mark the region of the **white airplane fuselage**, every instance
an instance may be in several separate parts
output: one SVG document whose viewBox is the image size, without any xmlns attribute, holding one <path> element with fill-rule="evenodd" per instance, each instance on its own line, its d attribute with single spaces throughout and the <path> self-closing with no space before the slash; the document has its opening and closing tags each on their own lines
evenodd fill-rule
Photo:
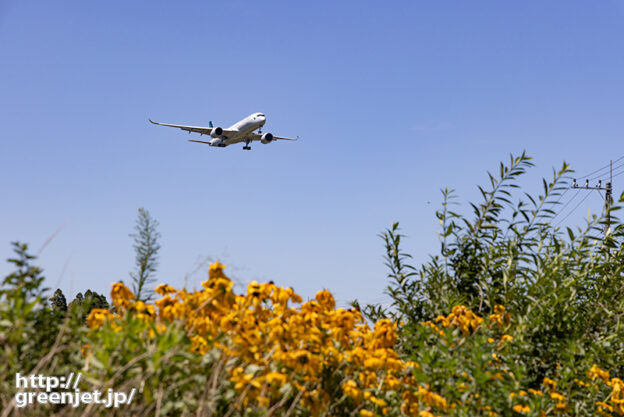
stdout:
<svg viewBox="0 0 624 417">
<path fill-rule="evenodd" d="M 248 137 L 249 134 L 262 127 L 263 127 L 266 122 L 266 118 L 264 114 L 260 113 L 254 113 L 243 119 L 226 129 L 225 130 L 230 134 L 219 136 L 209 141 L 210 146 L 220 146 L 222 147 L 242 142 L 251 141 Z"/>
<path fill-rule="evenodd" d="M 250 143 L 257 140 L 263 144 L 268 144 L 274 141 L 294 141 L 298 139 L 279 136 L 274 135 L 268 132 L 262 133 L 260 129 L 266 124 L 266 116 L 262 113 L 253 113 L 228 128 L 216 127 L 210 122 L 209 127 L 201 126 L 192 126 L 166 123 L 156 122 L 149 119 L 152 124 L 169 127 L 179 128 L 190 133 L 197 133 L 211 137 L 209 139 L 203 140 L 189 139 L 190 142 L 202 143 L 217 147 L 224 147 L 238 143 L 244 143 L 243 150 L 251 150 Z"/>
</svg>

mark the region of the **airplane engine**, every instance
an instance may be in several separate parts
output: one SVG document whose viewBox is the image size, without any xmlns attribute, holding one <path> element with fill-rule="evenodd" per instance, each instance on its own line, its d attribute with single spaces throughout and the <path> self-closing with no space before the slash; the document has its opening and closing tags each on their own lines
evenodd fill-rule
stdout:
<svg viewBox="0 0 624 417">
<path fill-rule="evenodd" d="M 224 141 L 220 138 L 213 138 L 215 139 L 210 140 L 209 144 L 212 146 L 216 146 L 221 147 L 225 146 Z"/>
<path fill-rule="evenodd" d="M 270 133 L 264 133 L 261 138 L 261 143 L 266 144 L 268 144 L 272 142 L 273 140 L 273 135 Z"/>
<path fill-rule="evenodd" d="M 220 127 L 214 127 L 210 135 L 211 137 L 215 138 L 219 137 L 223 135 L 223 129 Z"/>
</svg>

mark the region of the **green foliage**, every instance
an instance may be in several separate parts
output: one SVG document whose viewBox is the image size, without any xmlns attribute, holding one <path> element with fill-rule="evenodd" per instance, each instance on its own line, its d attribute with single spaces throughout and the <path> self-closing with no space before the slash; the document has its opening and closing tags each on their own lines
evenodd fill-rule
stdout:
<svg viewBox="0 0 624 417">
<path fill-rule="evenodd" d="M 389 283 L 386 291 L 393 303 L 388 307 L 353 304 L 370 320 L 389 318 L 400 325 L 395 351 L 402 362 L 408 363 L 405 373 L 392 380 L 374 380 L 384 372 L 353 375 L 345 368 L 324 368 L 320 379 L 330 396 L 327 415 L 389 415 L 417 415 L 422 411 L 435 411 L 435 415 L 470 416 L 559 415 L 597 415 L 597 401 L 614 403 L 616 387 L 587 374 L 593 364 L 611 372 L 610 377 L 624 378 L 624 226 L 613 216 L 624 202 L 622 198 L 611 210 L 611 231 L 603 240 L 604 218 L 593 217 L 584 228 L 560 230 L 556 222 L 558 209 L 571 169 L 565 162 L 543 186 L 538 197 L 520 191 L 517 181 L 533 163 L 525 153 L 500 166 L 496 175 L 489 173 L 489 187 L 480 189 L 482 200 L 471 205 L 472 215 L 459 214 L 453 189 L 444 189 L 442 207 L 436 214 L 440 224 L 440 251 L 421 266 L 410 266 L 411 256 L 400 248 L 405 237 L 397 222 L 381 234 L 385 248 Z M 138 391 L 134 403 L 113 411 L 86 405 L 77 408 L 42 405 L 27 408 L 27 415 L 255 415 L 310 416 L 316 414 L 300 402 L 302 389 L 286 383 L 279 391 L 278 403 L 269 408 L 246 400 L 226 370 L 241 370 L 241 374 L 254 376 L 259 367 L 245 362 L 240 356 L 225 356 L 226 339 L 206 339 L 206 351 L 198 354 L 192 330 L 178 319 L 164 324 L 142 301 L 125 308 L 111 308 L 104 296 L 89 290 L 68 303 L 60 289 L 48 298 L 42 271 L 24 244 L 14 243 L 15 256 L 9 260 L 16 270 L 4 278 L 0 292 L 0 411 L 6 415 L 19 415 L 11 401 L 16 391 L 14 374 L 67 375 L 71 372 L 82 372 L 81 389 L 90 390 Z M 131 274 L 137 299 L 145 301 L 157 267 L 158 241 L 157 222 L 140 208 L 134 235 L 137 269 Z M 372 408 L 344 391 L 349 378 L 361 383 L 361 378 L 373 378 L 370 386 L 364 384 L 359 395 L 385 403 Z M 85 325 L 88 314 L 101 313 L 99 325 Z M 232 335 L 241 338 L 254 334 L 254 318 L 244 323 L 249 333 Z M 162 309 L 177 307 L 166 294 L 159 302 Z M 305 320 L 316 320 L 318 314 L 312 307 Z M 259 358 L 269 358 L 275 352 L 258 352 Z M 115 321 L 108 320 L 112 310 L 119 315 Z"/>
<path fill-rule="evenodd" d="M 44 279 L 40 268 L 31 264 L 36 257 L 29 254 L 27 245 L 14 242 L 13 247 L 16 256 L 7 261 L 15 266 L 15 272 L 10 274 L 3 280 L 0 292 L 0 346 L 2 346 L 2 356 L 0 360 L 0 369 L 3 373 L 9 370 L 18 369 L 24 364 L 28 366 L 34 366 L 32 354 L 40 348 L 41 341 L 38 335 L 38 329 L 45 329 L 49 318 L 41 308 L 44 298 L 45 290 L 42 286 Z"/>
<path fill-rule="evenodd" d="M 443 206 L 436 214 L 442 228 L 440 232 L 441 251 L 418 269 L 405 263 L 409 258 L 399 247 L 401 237 L 397 223 L 383 235 L 390 272 L 390 284 L 387 291 L 393 301 L 391 310 L 385 312 L 378 306 L 366 306 L 362 309 L 371 319 L 388 316 L 404 321 L 402 348 L 408 352 L 418 352 L 421 346 L 411 334 L 415 323 L 432 319 L 451 310 L 456 305 L 465 305 L 481 315 L 488 315 L 496 304 L 504 305 L 518 321 L 519 331 L 516 335 L 519 361 L 527 368 L 525 383 L 537 387 L 546 375 L 553 374 L 556 367 L 571 370 L 594 363 L 616 371 L 620 376 L 624 370 L 624 238 L 624 227 L 612 215 L 620 206 L 612 207 L 611 234 L 603 240 L 604 219 L 593 216 L 585 228 L 560 230 L 553 221 L 571 170 L 565 162 L 559 170 L 553 170 L 552 181 L 543 180 L 542 193 L 538 196 L 520 192 L 516 181 L 533 164 L 525 153 L 517 157 L 511 156 L 508 165 L 501 164 L 497 175 L 489 173 L 490 185 L 488 189 L 480 187 L 482 202 L 470 203 L 473 213 L 472 219 L 450 210 L 456 198 L 452 190 L 443 189 Z"/>
<path fill-rule="evenodd" d="M 150 216 L 149 212 L 143 208 L 139 208 L 135 228 L 135 233 L 130 235 L 134 240 L 134 247 L 136 255 L 136 270 L 130 274 L 133 282 L 133 290 L 138 300 L 148 300 L 151 296 L 151 291 L 147 286 L 155 282 L 154 276 L 158 265 L 158 253 L 160 246 L 158 239 L 162 236 L 157 232 L 158 222 Z"/>
<path fill-rule="evenodd" d="M 3 281 L 0 291 L 0 373 L 3 377 L 0 381 L 0 392 L 9 394 L 15 391 L 14 376 L 17 372 L 23 373 L 41 368 L 53 358 L 46 355 L 58 341 L 59 327 L 62 320 L 45 306 L 46 298 L 45 293 L 47 289 L 43 287 L 44 278 L 42 269 L 33 264 L 37 258 L 28 253 L 28 246 L 14 241 L 13 248 L 16 256 L 7 261 L 15 266 L 15 271 L 7 276 Z M 2 398 L 1 404 L 6 403 L 6 399 Z"/>
<path fill-rule="evenodd" d="M 73 301 L 69 304 L 68 309 L 72 318 L 78 320 L 83 324 L 91 310 L 96 308 L 101 309 L 109 309 L 109 304 L 105 296 L 96 292 L 89 290 L 84 293 L 84 297 L 82 293 L 78 293 Z"/>
<path fill-rule="evenodd" d="M 66 314 L 68 308 L 66 299 L 61 289 L 57 289 L 49 300 L 50 301 L 50 305 L 53 310 L 58 312 L 62 314 Z"/>
</svg>

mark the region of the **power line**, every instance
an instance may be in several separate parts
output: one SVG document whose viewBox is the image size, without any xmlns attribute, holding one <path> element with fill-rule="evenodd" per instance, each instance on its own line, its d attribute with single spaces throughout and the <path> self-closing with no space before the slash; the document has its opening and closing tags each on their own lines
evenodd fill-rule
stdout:
<svg viewBox="0 0 624 417">
<path fill-rule="evenodd" d="M 555 227 L 559 226 L 562 222 L 566 220 L 571 214 L 575 212 L 575 211 L 591 194 L 592 193 L 588 193 L 568 214 L 555 225 Z M 596 190 L 591 190 L 594 191 Z"/>
<path fill-rule="evenodd" d="M 559 199 L 558 197 L 557 201 L 549 203 L 550 204 L 552 204 L 554 208 L 560 201 L 561 201 L 563 197 L 570 189 L 571 188 L 566 188 L 564 192 L 559 195 Z M 556 217 L 556 213 L 555 216 L 552 218 Z"/>
<path fill-rule="evenodd" d="M 610 225 L 611 221 L 610 212 L 612 190 L 613 174 L 613 161 L 610 161 L 609 166 L 609 178 L 604 187 L 602 184 L 602 180 L 599 180 L 596 186 L 589 187 L 589 181 L 603 176 L 603 173 L 590 179 L 586 179 L 584 187 L 579 187 L 575 178 L 574 180 L 571 188 L 598 191 L 605 191 L 604 204 L 604 216 L 606 219 L 606 225 L 604 229 L 604 236 L 606 237 L 610 231 Z M 578 207 L 591 193 L 590 191 L 581 201 L 565 218 L 558 222 L 556 226 L 560 224 L 575 211 Z M 624 166 L 624 162 L 616 167 L 617 168 Z M 624 158 L 624 157 L 619 157 L 616 162 Z M 624 171 L 617 173 L 619 174 L 624 173 Z M 603 171 L 601 169 L 594 172 Z"/>
<path fill-rule="evenodd" d="M 573 195 L 557 213 L 552 217 L 551 222 L 564 211 L 567 206 L 580 194 L 580 190 L 577 190 L 577 193 Z"/>
<path fill-rule="evenodd" d="M 590 181 L 595 179 L 602 178 L 603 178 L 609 174 L 609 172 L 605 172 L 604 174 L 600 174 L 600 175 L 589 178 Z M 613 168 L 614 169 L 618 169 L 622 167 L 624 167 L 624 163 L 621 164 Z"/>
<path fill-rule="evenodd" d="M 611 163 L 587 174 L 582 176 L 578 176 L 578 178 L 586 178 L 599 172 L 600 171 L 610 168 L 611 164 Z M 621 156 L 621 157 L 613 161 L 613 163 L 616 163 L 623 159 L 624 159 L 624 156 Z M 606 175 L 606 174 L 607 173 L 603 174 Z"/>
<path fill-rule="evenodd" d="M 614 177 L 624 174 L 624 170 L 622 170 L 618 172 L 613 174 L 613 178 Z"/>
<path fill-rule="evenodd" d="M 577 178 L 586 178 L 592 175 L 607 169 L 610 170 L 588 179 L 586 180 L 591 181 L 607 175 L 611 170 L 620 168 L 624 166 L 624 162 L 614 168 L 610 168 L 614 165 L 612 164 L 620 161 L 624 159 L 624 155 L 614 161 L 583 176 L 577 176 Z M 551 219 L 551 221 L 558 217 L 572 201 L 576 198 L 579 193 L 578 192 L 569 200 L 561 208 Z M 551 203 L 554 208 L 563 198 L 570 188 L 566 188 L 564 192 L 560 194 L 559 198 L 555 202 Z M 624 169 L 621 171 L 616 174 L 620 175 L 624 173 Z M 576 183 L 576 180 L 573 181 Z M 571 188 L 575 188 L 574 186 Z"/>
<path fill-rule="evenodd" d="M 609 168 L 612 167 L 613 162 L 617 162 L 624 159 L 624 155 L 614 161 L 583 176 L 579 176 L 576 178 L 586 178 L 592 175 Z M 552 221 L 561 214 L 570 203 L 578 196 L 579 193 L 577 189 L 577 193 L 561 207 L 561 209 L 551 218 L 551 222 Z M 555 206 L 560 203 L 560 202 L 568 191 L 572 188 L 576 188 L 574 186 L 566 189 L 552 205 Z M 600 177 L 608 173 L 608 171 L 603 174 L 599 174 L 599 175 L 588 179 L 589 182 Z M 616 167 L 616 168 L 624 167 L 624 162 Z M 624 170 L 620 172 L 620 173 L 624 173 Z M 573 181 L 576 183 L 576 180 Z"/>
</svg>

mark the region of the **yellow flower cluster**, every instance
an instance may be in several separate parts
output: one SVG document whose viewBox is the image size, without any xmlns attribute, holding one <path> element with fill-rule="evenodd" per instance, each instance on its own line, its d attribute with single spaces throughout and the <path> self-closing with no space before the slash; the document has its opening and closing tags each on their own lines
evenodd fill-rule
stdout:
<svg viewBox="0 0 624 417">
<path fill-rule="evenodd" d="M 405 375 L 418 364 L 401 360 L 393 348 L 397 339 L 397 323 L 386 319 L 378 321 L 371 330 L 357 309 L 336 308 L 332 294 L 326 290 L 317 293 L 315 299 L 304 303 L 297 309 L 288 303 L 301 303 L 303 299 L 290 288 L 283 288 L 271 283 L 250 282 L 245 296 L 234 294 L 232 281 L 224 274 L 225 266 L 217 262 L 209 267 L 209 278 L 199 291 L 178 290 L 168 285 L 160 285 L 154 290 L 162 296 L 153 306 L 134 300 L 134 295 L 121 283 L 114 284 L 111 295 L 117 315 L 104 310 L 93 310 L 88 319 L 89 328 L 95 329 L 108 322 L 113 325 L 123 312 L 129 312 L 142 319 L 155 321 L 158 327 L 174 321 L 182 322 L 188 334 L 192 351 L 201 355 L 216 348 L 229 363 L 235 363 L 227 371 L 235 390 L 245 395 L 244 404 L 254 403 L 268 407 L 279 402 L 287 385 L 300 394 L 301 405 L 311 410 L 313 415 L 320 414 L 336 393 L 324 385 L 322 375 L 340 369 L 343 380 L 337 387 L 365 414 L 374 410 L 382 413 L 387 410 L 388 402 L 379 395 L 402 386 L 407 389 L 403 396 L 403 407 L 409 415 L 418 415 L 423 410 L 445 410 L 448 406 L 446 400 L 425 386 L 421 386 Z M 465 312 L 457 310 L 455 320 L 462 323 Z M 471 323 L 478 323 L 475 315 Z M 467 323 L 473 329 L 478 325 Z"/>
<path fill-rule="evenodd" d="M 112 297 L 114 307 L 118 310 L 121 311 L 125 310 L 131 307 L 133 303 L 134 295 L 121 281 L 114 284 L 111 293 L 111 299 Z"/>
<path fill-rule="evenodd" d="M 489 316 L 489 321 L 491 326 L 494 326 L 502 329 L 508 326 L 510 322 L 510 315 L 506 311 L 505 307 L 497 304 L 494 308 L 494 313 Z"/>
<path fill-rule="evenodd" d="M 152 304 L 147 304 L 142 301 L 136 301 L 134 293 L 130 290 L 122 282 L 118 282 L 112 285 L 111 296 L 116 314 L 107 309 L 92 309 L 87 317 L 87 326 L 92 329 L 97 329 L 105 323 L 110 322 L 111 327 L 116 331 L 120 331 L 121 327 L 117 320 L 127 311 L 130 310 L 134 313 L 134 316 L 145 322 L 153 322 L 156 312 L 155 308 Z"/>
<path fill-rule="evenodd" d="M 600 401 L 595 403 L 597 404 L 599 413 L 603 415 L 608 415 L 607 413 L 616 413 L 619 415 L 624 415 L 624 381 L 615 377 L 610 379 L 610 372 L 600 369 L 595 363 L 586 374 L 590 380 L 600 380 L 607 386 L 611 388 L 611 392 L 609 396 L 609 403 Z"/>
<path fill-rule="evenodd" d="M 609 378 L 609 371 L 601 370 L 595 363 L 587 372 L 587 377 L 592 381 L 601 381 L 612 390 L 608 398 L 608 402 L 602 401 L 598 401 L 594 404 L 598 407 L 597 411 L 599 415 L 608 416 L 612 416 L 614 412 L 621 416 L 624 415 L 624 382 L 618 378 Z M 555 413 L 561 413 L 568 409 L 565 396 L 557 391 L 557 381 L 547 377 L 545 377 L 542 383 L 551 399 L 555 401 L 554 406 Z M 529 411 L 528 406 L 520 405 L 515 405 L 514 410 L 520 413 L 525 413 Z M 591 384 L 574 377 L 574 382 L 583 387 L 590 387 Z M 530 393 L 535 396 L 544 397 L 544 392 L 537 390 L 529 389 Z M 520 390 L 519 396 L 526 395 L 526 392 Z M 512 392 L 512 399 L 516 394 Z"/>
<path fill-rule="evenodd" d="M 587 373 L 587 377 L 591 380 L 601 379 L 605 384 L 609 381 L 610 377 L 610 376 L 609 372 L 601 369 L 595 364 L 594 364 Z"/>
<path fill-rule="evenodd" d="M 102 325 L 107 321 L 112 319 L 115 316 L 107 309 L 92 309 L 89 314 L 87 318 L 87 325 L 92 329 L 98 328 Z"/>
<path fill-rule="evenodd" d="M 429 411 L 432 408 L 443 411 L 453 408 L 453 405 L 449 405 L 446 399 L 440 395 L 430 390 L 428 386 L 418 385 L 416 390 L 406 390 L 403 394 L 402 398 L 403 402 L 401 406 L 401 412 L 411 416 L 435 416 Z M 426 409 L 420 409 L 424 405 Z"/>
<path fill-rule="evenodd" d="M 465 306 L 460 305 L 453 307 L 451 314 L 447 316 L 438 316 L 435 321 L 445 327 L 449 327 L 454 326 L 459 328 L 464 335 L 470 334 L 476 330 L 482 323 L 483 319 L 475 314 Z"/>
<path fill-rule="evenodd" d="M 261 284 L 254 281 L 249 284 L 245 295 L 235 294 L 232 281 L 223 273 L 225 266 L 217 262 L 209 267 L 209 277 L 198 291 L 179 290 L 163 283 L 154 290 L 162 297 L 152 304 L 136 301 L 134 295 L 122 282 L 114 283 L 111 293 L 113 310 L 93 309 L 87 318 L 87 325 L 94 330 L 106 325 L 115 331 L 122 331 L 122 318 L 127 317 L 137 318 L 148 325 L 144 328 L 150 338 L 165 331 L 170 323 L 177 323 L 186 331 L 190 350 L 200 355 L 208 353 L 222 359 L 229 382 L 242 400 L 242 406 L 279 407 L 286 395 L 316 416 L 329 411 L 326 407 L 338 398 L 362 416 L 382 415 L 399 410 L 404 415 L 431 417 L 451 414 L 464 400 L 450 401 L 413 376 L 421 369 L 419 364 L 401 359 L 394 349 L 397 339 L 397 323 L 386 319 L 380 320 L 371 328 L 356 309 L 337 308 L 332 294 L 326 290 L 318 292 L 314 299 L 304 303 L 292 288 L 280 287 L 271 282 Z M 421 324 L 449 341 L 451 333 L 467 339 L 481 328 L 499 335 L 496 353 L 491 353 L 490 365 L 495 368 L 493 372 L 486 371 L 492 381 L 502 380 L 510 372 L 504 365 L 504 347 L 514 339 L 503 331 L 510 325 L 510 317 L 503 306 L 497 305 L 484 327 L 484 319 L 462 305 L 453 308 L 450 314 Z M 532 389 L 513 392 L 509 397 L 514 411 L 519 414 L 531 413 L 530 398 L 539 397 L 553 401 L 555 412 L 565 412 L 568 407 L 564 396 L 557 392 L 557 382 L 546 377 L 543 381 L 544 392 Z M 595 365 L 586 373 L 589 381 L 600 380 L 613 390 L 606 401 L 596 403 L 599 413 L 617 413 L 624 416 L 624 383 Z M 489 416 L 499 415 L 487 405 L 482 403 L 478 393 L 466 393 L 468 401 L 473 401 Z M 464 372 L 457 388 L 462 393 L 470 390 L 471 376 Z M 578 385 L 587 386 L 585 382 L 578 380 Z M 487 342 L 496 343 L 491 336 Z"/>
<path fill-rule="evenodd" d="M 430 328 L 433 332 L 443 336 L 445 332 L 437 326 L 440 325 L 447 328 L 454 327 L 459 328 L 461 332 L 465 335 L 471 334 L 479 328 L 483 321 L 484 320 L 462 304 L 457 306 L 453 307 L 451 314 L 446 316 L 440 315 L 435 319 L 435 323 L 428 321 L 423 322 L 422 325 Z"/>
</svg>

